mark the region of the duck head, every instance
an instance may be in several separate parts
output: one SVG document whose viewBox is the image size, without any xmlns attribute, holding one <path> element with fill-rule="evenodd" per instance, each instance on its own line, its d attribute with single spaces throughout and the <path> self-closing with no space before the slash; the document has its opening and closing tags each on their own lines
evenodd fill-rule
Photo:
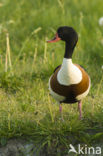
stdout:
<svg viewBox="0 0 103 156">
<path fill-rule="evenodd" d="M 71 27 L 65 26 L 61 26 L 63 27 L 59 27 L 55 36 L 52 40 L 46 41 L 49 43 L 58 42 L 56 41 L 62 40 L 68 43 L 69 45 L 69 43 L 73 45 L 77 43 L 78 39 L 78 36 L 75 30 Z"/>
<path fill-rule="evenodd" d="M 65 26 L 61 26 L 63 27 L 59 27 L 55 36 L 52 40 L 46 41 L 49 43 L 53 43 L 58 41 L 61 40 L 66 42 L 66 50 L 65 55 L 67 55 L 70 54 L 68 55 L 72 54 L 73 51 L 75 46 L 76 46 L 76 44 L 78 40 L 78 35 L 75 30 L 71 27 Z"/>
</svg>

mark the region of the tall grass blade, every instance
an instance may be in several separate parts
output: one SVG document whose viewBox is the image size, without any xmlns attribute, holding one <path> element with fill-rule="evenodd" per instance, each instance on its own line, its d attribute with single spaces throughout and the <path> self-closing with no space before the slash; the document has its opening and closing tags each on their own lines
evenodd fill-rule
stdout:
<svg viewBox="0 0 103 156">
<path fill-rule="evenodd" d="M 8 63 L 9 65 L 10 71 L 13 75 L 12 70 L 12 66 L 11 59 L 10 48 L 9 37 L 9 33 L 7 33 L 6 36 L 6 51 L 5 64 L 5 72 L 7 72 L 8 68 Z"/>
<path fill-rule="evenodd" d="M 32 66 L 31 73 L 32 74 L 34 67 L 35 62 L 36 60 L 38 49 L 37 50 L 37 46 L 36 44 L 35 49 L 33 60 Z"/>
<path fill-rule="evenodd" d="M 47 37 L 45 38 L 44 51 L 44 64 L 47 60 L 47 44 L 46 40 L 47 42 Z"/>
</svg>

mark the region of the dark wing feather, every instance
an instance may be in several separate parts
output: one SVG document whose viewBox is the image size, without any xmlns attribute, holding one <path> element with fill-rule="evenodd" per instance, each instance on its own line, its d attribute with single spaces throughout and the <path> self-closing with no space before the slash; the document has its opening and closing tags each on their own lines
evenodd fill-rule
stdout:
<svg viewBox="0 0 103 156">
<path fill-rule="evenodd" d="M 54 69 L 54 73 L 60 66 L 62 65 L 59 65 Z"/>
<path fill-rule="evenodd" d="M 82 68 L 87 72 L 87 71 L 82 65 L 78 65 Z"/>
</svg>

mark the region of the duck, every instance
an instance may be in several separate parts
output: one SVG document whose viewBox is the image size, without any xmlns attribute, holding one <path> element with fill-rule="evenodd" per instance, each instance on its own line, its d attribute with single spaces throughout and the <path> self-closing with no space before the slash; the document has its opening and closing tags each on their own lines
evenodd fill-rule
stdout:
<svg viewBox="0 0 103 156">
<path fill-rule="evenodd" d="M 55 100 L 59 103 L 59 110 L 61 114 L 62 119 L 63 118 L 62 113 L 62 103 L 69 104 L 78 103 L 79 118 L 81 121 L 82 117 L 82 100 L 88 95 L 90 88 L 91 82 L 90 77 L 86 71 L 81 65 L 72 62 L 72 56 L 75 48 L 78 41 L 78 35 L 76 31 L 72 27 L 68 26 L 62 26 L 58 28 L 55 37 L 51 40 L 46 41 L 49 43 L 52 43 L 60 41 L 60 40 L 65 42 L 65 49 L 64 56 L 62 64 L 56 67 L 53 73 L 50 77 L 49 82 L 49 89 L 50 93 Z"/>
</svg>

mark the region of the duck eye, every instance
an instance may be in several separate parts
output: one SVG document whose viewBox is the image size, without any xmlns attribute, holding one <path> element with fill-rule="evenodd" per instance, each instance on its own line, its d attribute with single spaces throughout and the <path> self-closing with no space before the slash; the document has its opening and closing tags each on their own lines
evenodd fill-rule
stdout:
<svg viewBox="0 0 103 156">
<path fill-rule="evenodd" d="M 62 37 L 62 34 L 60 33 L 57 34 L 59 35 L 57 36 Z"/>
</svg>

